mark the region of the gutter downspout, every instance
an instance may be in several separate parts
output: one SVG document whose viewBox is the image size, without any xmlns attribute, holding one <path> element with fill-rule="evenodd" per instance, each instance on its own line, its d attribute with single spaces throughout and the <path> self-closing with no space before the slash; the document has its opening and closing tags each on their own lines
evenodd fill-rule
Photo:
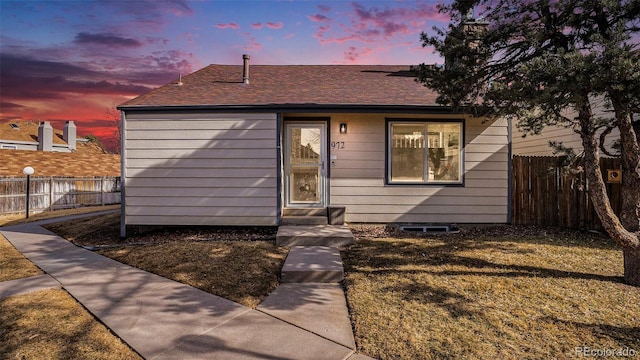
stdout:
<svg viewBox="0 0 640 360">
<path fill-rule="evenodd" d="M 276 129 L 277 137 L 276 135 L 277 142 L 276 146 L 277 172 L 277 213 L 277 227 L 281 224 L 282 217 L 283 191 L 282 186 L 283 183 L 282 178 L 284 170 L 282 166 L 283 163 L 282 158 L 282 144 L 283 136 L 282 132 L 283 126 L 283 120 L 282 113 L 277 113 L 276 125 Z"/>
<path fill-rule="evenodd" d="M 512 225 L 512 211 L 513 203 L 512 205 L 513 195 L 513 162 L 512 155 L 513 157 L 512 148 L 512 120 L 509 116 L 507 119 L 508 125 L 508 171 L 508 193 L 507 216 L 507 224 Z"/>
<path fill-rule="evenodd" d="M 120 151 L 121 159 L 121 205 L 120 228 L 120 236 L 121 240 L 127 239 L 126 238 L 126 185 L 125 187 L 126 181 L 126 157 L 125 134 L 126 130 L 125 124 L 126 116 L 125 111 L 121 110 L 121 147 Z"/>
</svg>

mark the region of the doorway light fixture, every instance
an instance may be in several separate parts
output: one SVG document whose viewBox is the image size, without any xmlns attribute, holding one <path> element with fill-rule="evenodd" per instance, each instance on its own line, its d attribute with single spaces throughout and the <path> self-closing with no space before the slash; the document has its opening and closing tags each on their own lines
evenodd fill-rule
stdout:
<svg viewBox="0 0 640 360">
<path fill-rule="evenodd" d="M 347 124 L 345 123 L 341 123 L 339 127 L 339 133 L 342 134 L 347 134 Z"/>
</svg>

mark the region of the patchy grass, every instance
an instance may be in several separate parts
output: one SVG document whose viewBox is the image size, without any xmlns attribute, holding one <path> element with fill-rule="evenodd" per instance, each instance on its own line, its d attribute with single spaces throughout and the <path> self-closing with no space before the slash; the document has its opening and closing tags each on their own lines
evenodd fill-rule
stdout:
<svg viewBox="0 0 640 360">
<path fill-rule="evenodd" d="M 0 300 L 0 353 L 4 359 L 28 359 L 33 360 L 44 359 L 143 359 L 108 330 L 105 326 L 98 322 L 64 290 L 45 290 L 36 292 L 15 296 Z"/>
<path fill-rule="evenodd" d="M 36 266 L 22 255 L 5 237 L 0 234 L 0 281 L 5 281 L 29 277 L 42 274 L 43 272 Z"/>
<path fill-rule="evenodd" d="M 189 285 L 250 307 L 255 308 L 278 284 L 278 275 L 287 254 L 286 250 L 276 247 L 273 243 L 262 241 L 249 242 L 229 241 L 194 242 L 180 240 L 179 235 L 165 243 L 99 251 L 101 254 L 116 260 Z"/>
<path fill-rule="evenodd" d="M 67 221 L 44 225 L 45 228 L 78 245 L 90 246 L 116 244 L 123 244 L 120 240 L 119 236 L 120 222 L 120 213 L 112 213 L 104 215 L 94 216 Z"/>
<path fill-rule="evenodd" d="M 119 239 L 119 214 L 109 214 L 47 225 L 46 228 L 79 245 L 88 246 L 103 246 L 99 253 L 118 261 L 189 285 L 250 307 L 255 308 L 278 284 L 278 276 L 288 250 L 275 246 L 275 228 L 249 227 L 177 227 L 156 230 L 128 237 L 125 242 Z"/>
<path fill-rule="evenodd" d="M 608 239 L 593 234 L 506 226 L 497 228 L 474 229 L 457 235 L 423 236 L 396 233 L 394 238 L 376 237 L 388 235 L 388 231 L 371 231 L 361 228 L 353 229 L 358 236 L 356 244 L 343 253 L 346 273 L 347 296 L 359 352 L 381 359 L 536 358 L 576 358 L 576 347 L 611 349 L 630 348 L 640 353 L 640 288 L 622 284 L 622 253 L 610 244 Z"/>
<path fill-rule="evenodd" d="M 614 350 L 628 348 L 640 353 L 640 289 L 622 284 L 622 254 L 607 238 L 596 234 L 529 227 L 489 227 L 468 229 L 456 235 L 418 235 L 384 227 L 354 226 L 356 244 L 342 253 L 345 265 L 347 296 L 359 352 L 381 359 L 575 358 L 577 347 Z M 254 308 L 275 287 L 286 252 L 274 246 L 275 229 L 253 228 L 171 228 L 133 236 L 123 243 L 118 240 L 119 216 L 115 214 L 51 225 L 47 227 L 81 245 L 109 245 L 100 252 L 114 259 L 190 285 Z"/>
<path fill-rule="evenodd" d="M 121 205 L 111 205 L 107 206 L 94 206 L 71 209 L 51 211 L 35 214 L 30 214 L 29 219 L 25 219 L 25 214 L 0 215 L 0 226 L 8 226 L 13 225 L 54 218 L 65 216 L 83 214 L 87 213 L 111 210 L 119 209 Z"/>
</svg>

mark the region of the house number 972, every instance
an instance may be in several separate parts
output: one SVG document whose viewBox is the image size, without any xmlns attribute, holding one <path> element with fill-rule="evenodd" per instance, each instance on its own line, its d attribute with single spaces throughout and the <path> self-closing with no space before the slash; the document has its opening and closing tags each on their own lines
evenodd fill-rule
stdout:
<svg viewBox="0 0 640 360">
<path fill-rule="evenodd" d="M 331 144 L 330 145 L 332 150 L 340 150 L 345 148 L 345 142 L 343 141 L 339 141 L 337 142 L 331 142 Z"/>
</svg>

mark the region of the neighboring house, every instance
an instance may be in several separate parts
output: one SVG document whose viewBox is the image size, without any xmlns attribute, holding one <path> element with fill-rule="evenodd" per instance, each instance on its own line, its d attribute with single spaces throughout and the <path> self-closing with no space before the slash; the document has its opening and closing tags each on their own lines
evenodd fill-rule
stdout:
<svg viewBox="0 0 640 360">
<path fill-rule="evenodd" d="M 513 155 L 538 156 L 553 156 L 554 148 L 549 145 L 551 141 L 562 142 L 562 145 L 573 149 L 577 155 L 583 152 L 582 141 L 579 134 L 572 129 L 556 126 L 551 126 L 546 128 L 539 134 L 528 134 L 523 137 L 524 133 L 514 125 L 513 140 Z M 617 139 L 619 141 L 619 132 L 616 127 L 606 138 L 606 149 L 613 154 L 619 152 L 611 147 Z M 605 154 L 601 153 L 601 156 L 608 156 Z"/>
<path fill-rule="evenodd" d="M 76 151 L 80 145 L 86 144 L 89 140 L 84 138 L 77 138 L 76 124 L 72 121 L 67 121 L 62 130 L 54 129 L 49 122 L 43 122 L 37 123 L 29 121 L 22 121 L 20 122 L 7 122 L 0 124 L 0 149 L 19 150 L 66 152 L 71 152 Z"/>
<path fill-rule="evenodd" d="M 168 84 L 119 106 L 123 118 L 122 173 L 125 191 L 125 225 L 278 225 L 286 208 L 345 207 L 347 222 L 444 224 L 459 223 L 506 223 L 510 221 L 509 166 L 510 130 L 507 120 L 487 121 L 453 113 L 450 108 L 437 105 L 435 93 L 416 82 L 408 66 L 365 65 L 251 66 L 249 77 L 248 55 L 243 65 L 211 65 L 183 78 L 180 82 Z"/>
<path fill-rule="evenodd" d="M 513 135 L 513 155 L 536 156 L 552 156 L 554 149 L 550 146 L 550 142 L 562 142 L 562 145 L 573 149 L 577 155 L 583 152 L 582 141 L 579 134 L 575 132 L 572 128 L 568 128 L 559 126 L 549 126 L 544 128 L 540 134 L 526 134 L 514 124 Z M 605 149 L 612 154 L 617 154 L 619 151 L 614 148 L 614 143 L 620 139 L 619 129 L 615 128 L 605 137 Z M 595 110 L 595 116 L 612 118 L 613 114 L 609 111 L 605 110 L 603 106 L 598 106 Z M 640 121 L 640 114 L 634 114 L 635 122 Z M 601 129 L 597 134 L 598 138 L 602 132 Z M 601 156 L 607 157 L 607 154 L 601 153 Z M 574 116 L 569 113 L 568 117 Z"/>
<path fill-rule="evenodd" d="M 73 121 L 66 122 L 63 130 L 53 129 L 48 121 L 39 123 L 24 121 L 21 122 L 7 122 L 0 124 L 0 176 L 23 176 L 22 170 L 26 166 L 32 166 L 36 171 L 35 176 L 120 176 L 120 155 L 108 154 L 99 144 L 84 138 L 76 138 L 76 127 Z"/>
</svg>

